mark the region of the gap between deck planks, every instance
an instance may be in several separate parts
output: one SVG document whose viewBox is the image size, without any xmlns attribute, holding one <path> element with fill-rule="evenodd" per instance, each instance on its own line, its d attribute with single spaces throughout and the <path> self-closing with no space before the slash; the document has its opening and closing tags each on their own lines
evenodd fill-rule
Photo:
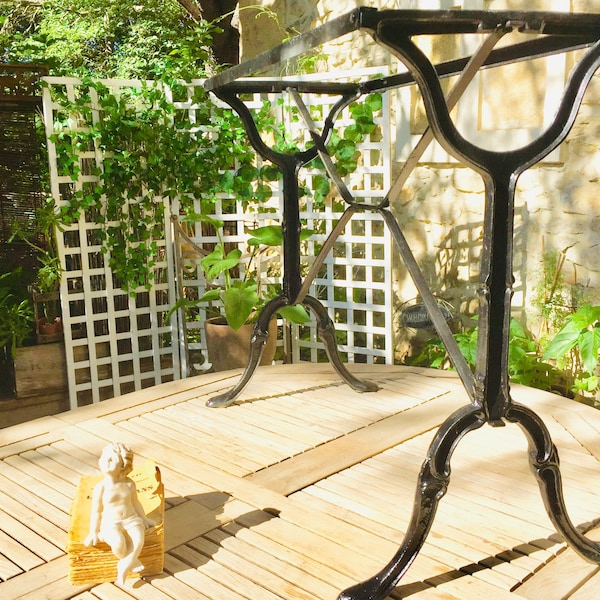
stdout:
<svg viewBox="0 0 600 600">
<path fill-rule="evenodd" d="M 326 477 L 363 461 L 420 434 L 439 426 L 444 418 L 464 403 L 466 395 L 463 391 L 454 391 L 437 397 L 422 404 L 374 423 L 282 461 L 246 476 L 246 479 L 286 496 Z"/>
</svg>

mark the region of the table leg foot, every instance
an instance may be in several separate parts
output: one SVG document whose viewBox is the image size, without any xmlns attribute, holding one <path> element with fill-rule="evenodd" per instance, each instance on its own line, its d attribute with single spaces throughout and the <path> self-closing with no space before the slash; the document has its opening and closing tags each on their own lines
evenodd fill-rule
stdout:
<svg viewBox="0 0 600 600">
<path fill-rule="evenodd" d="M 311 309 L 317 318 L 318 336 L 324 344 L 327 355 L 333 367 L 343 380 L 355 390 L 361 392 L 374 392 L 378 390 L 379 386 L 373 382 L 362 380 L 356 377 L 350 373 L 345 365 L 341 360 L 338 349 L 334 325 L 325 308 L 318 300 L 310 296 L 306 296 L 302 302 Z"/>
<path fill-rule="evenodd" d="M 382 600 L 387 597 L 405 574 L 420 551 L 432 526 L 439 502 L 446 492 L 450 479 L 450 460 L 454 449 L 460 440 L 469 432 L 480 427 L 486 422 L 479 406 L 469 405 L 454 412 L 440 427 L 431 444 L 419 474 L 412 516 L 403 542 L 394 556 L 382 570 L 369 579 L 348 588 L 339 595 L 338 600 Z"/>
<path fill-rule="evenodd" d="M 249 383 L 260 363 L 264 348 L 269 338 L 269 324 L 272 318 L 281 307 L 288 304 L 284 297 L 277 297 L 267 303 L 260 314 L 254 328 L 251 340 L 250 353 L 248 362 L 241 377 L 235 386 L 228 390 L 207 400 L 206 405 L 208 407 L 215 408 L 226 407 L 234 403 L 236 399 Z"/>
</svg>

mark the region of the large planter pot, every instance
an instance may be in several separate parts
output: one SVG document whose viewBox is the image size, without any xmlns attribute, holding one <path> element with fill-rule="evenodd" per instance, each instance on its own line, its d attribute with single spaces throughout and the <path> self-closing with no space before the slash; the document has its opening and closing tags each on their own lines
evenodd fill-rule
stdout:
<svg viewBox="0 0 600 600">
<path fill-rule="evenodd" d="M 68 389 L 66 364 L 64 344 L 55 342 L 47 344 L 18 348 L 14 364 L 15 396 L 21 398 L 43 394 L 62 392 L 66 393 Z"/>
<path fill-rule="evenodd" d="M 214 371 L 223 371 L 236 368 L 244 368 L 248 362 L 251 339 L 255 324 L 247 324 L 235 331 L 228 325 L 223 318 L 218 317 L 205 321 L 205 329 L 208 358 L 212 365 Z M 269 338 L 264 348 L 260 363 L 260 365 L 269 365 L 273 362 L 276 350 L 277 338 L 277 322 L 274 318 L 269 325 Z"/>
</svg>

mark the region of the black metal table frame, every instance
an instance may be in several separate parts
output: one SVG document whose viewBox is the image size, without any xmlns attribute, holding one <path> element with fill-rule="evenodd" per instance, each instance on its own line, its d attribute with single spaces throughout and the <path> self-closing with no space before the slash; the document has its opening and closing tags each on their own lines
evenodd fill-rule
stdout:
<svg viewBox="0 0 600 600">
<path fill-rule="evenodd" d="M 359 8 L 208 80 L 204 86 L 235 109 L 242 119 L 251 143 L 261 156 L 279 166 L 283 174 L 283 293 L 265 306 L 255 327 L 250 360 L 236 387 L 207 401 L 213 407 L 230 405 L 249 382 L 259 362 L 268 334 L 268 322 L 280 307 L 301 303 L 316 315 L 320 333 L 333 366 L 352 387 L 360 391 L 376 391 L 377 385 L 352 377 L 338 356 L 332 321 L 319 301 L 308 294 L 308 289 L 322 262 L 349 220 L 358 211 L 375 211 L 382 217 L 469 396 L 470 403 L 447 417 L 434 436 L 419 474 L 412 517 L 402 545 L 381 572 L 341 593 L 339 600 L 385 599 L 416 558 L 433 524 L 437 506 L 449 485 L 453 450 L 466 434 L 488 423 L 494 427 L 516 422 L 528 439 L 530 463 L 551 521 L 570 546 L 587 560 L 600 563 L 600 545 L 586 537 L 569 519 L 565 504 L 557 450 L 543 421 L 535 412 L 511 399 L 508 370 L 509 332 L 512 291 L 514 196 L 518 178 L 524 171 L 542 160 L 566 138 L 575 120 L 588 83 L 600 65 L 600 14 L 522 12 L 390 10 Z M 402 187 L 433 135 L 447 152 L 482 176 L 485 186 L 485 207 L 479 296 L 479 332 L 475 373 L 470 370 L 389 206 Z M 450 119 L 450 110 L 476 72 L 483 68 L 584 48 L 583 54 L 571 72 L 554 119 L 538 138 L 519 149 L 502 152 L 485 150 L 464 139 Z M 423 136 L 384 199 L 377 204 L 357 203 L 337 172 L 325 146 L 339 112 L 362 94 L 416 84 L 420 87 L 430 128 Z M 289 81 L 246 77 L 356 30 L 364 30 L 404 64 L 409 72 L 362 83 Z M 303 282 L 300 271 L 300 234 L 298 170 L 318 155 L 347 207 Z M 294 154 L 280 154 L 265 144 L 241 95 L 248 92 L 283 93 L 291 93 L 314 145 Z M 434 65 L 412 40 L 413 36 L 439 34 L 482 34 L 488 34 L 475 55 Z M 319 133 L 301 97 L 309 93 L 340 96 Z M 532 35 L 532 39 L 496 49 L 495 44 L 504 34 L 513 30 Z M 445 99 L 439 78 L 459 74 L 461 78 Z"/>
</svg>

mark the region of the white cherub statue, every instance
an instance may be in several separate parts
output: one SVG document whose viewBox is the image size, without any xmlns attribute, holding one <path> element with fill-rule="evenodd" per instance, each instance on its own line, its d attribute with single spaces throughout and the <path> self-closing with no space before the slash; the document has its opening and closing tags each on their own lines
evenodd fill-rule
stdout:
<svg viewBox="0 0 600 600">
<path fill-rule="evenodd" d="M 90 523 L 90 531 L 84 542 L 85 546 L 96 546 L 100 540 L 106 542 L 119 560 L 117 570 L 117 583 L 123 584 L 129 573 L 141 572 L 144 567 L 139 560 L 145 538 L 145 530 L 156 524 L 146 516 L 137 496 L 135 484 L 128 476 L 133 467 L 133 452 L 126 446 L 120 443 L 113 443 L 104 447 L 99 462 L 100 469 L 104 475 L 103 480 L 94 487 Z"/>
</svg>

